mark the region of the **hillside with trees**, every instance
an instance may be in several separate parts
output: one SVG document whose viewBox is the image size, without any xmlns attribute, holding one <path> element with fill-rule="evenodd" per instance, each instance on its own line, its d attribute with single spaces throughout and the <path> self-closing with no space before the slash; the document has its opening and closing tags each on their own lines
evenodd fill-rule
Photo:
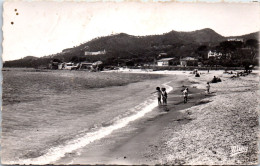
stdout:
<svg viewBox="0 0 260 166">
<path fill-rule="evenodd" d="M 174 57 L 178 59 L 189 56 L 198 58 L 204 65 L 221 65 L 225 66 L 231 64 L 231 66 L 241 66 L 243 58 L 255 63 L 258 52 L 258 32 L 242 36 L 224 37 L 209 28 L 190 32 L 181 32 L 173 31 L 161 35 L 139 36 L 134 36 L 123 33 L 102 37 L 96 38 L 90 41 L 74 47 L 65 49 L 61 52 L 56 54 L 47 56 L 40 58 L 36 58 L 32 56 L 17 60 L 4 62 L 4 67 L 38 67 L 47 66 L 52 61 L 70 62 L 71 61 L 76 63 L 85 61 L 89 62 L 102 61 L 106 65 L 116 65 L 122 62 L 132 62 L 132 64 L 142 64 L 153 63 L 155 59 L 162 58 L 157 56 L 161 53 L 164 53 L 163 57 Z M 220 59 L 208 59 L 207 54 L 209 50 L 214 50 L 219 52 L 223 52 L 224 56 Z M 85 55 L 85 52 L 91 52 L 102 51 L 105 50 L 107 54 L 97 55 Z M 244 41 L 228 41 L 229 38 L 238 38 Z"/>
</svg>

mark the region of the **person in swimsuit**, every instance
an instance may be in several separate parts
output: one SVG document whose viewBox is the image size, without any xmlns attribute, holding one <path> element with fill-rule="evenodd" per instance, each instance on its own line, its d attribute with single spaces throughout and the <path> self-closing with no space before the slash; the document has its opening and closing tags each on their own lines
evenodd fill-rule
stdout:
<svg viewBox="0 0 260 166">
<path fill-rule="evenodd" d="M 207 90 L 208 95 L 210 92 L 210 85 L 208 81 L 206 86 Z"/>
<path fill-rule="evenodd" d="M 183 92 L 184 98 L 184 103 L 187 103 L 188 95 L 188 88 L 185 88 Z"/>
<path fill-rule="evenodd" d="M 162 95 L 163 105 L 167 105 L 167 95 L 166 88 L 162 88 Z"/>
<path fill-rule="evenodd" d="M 160 87 L 156 87 L 156 91 L 150 94 L 157 93 L 158 102 L 158 106 L 159 105 L 163 104 L 161 102 L 162 93 L 160 89 Z"/>
</svg>

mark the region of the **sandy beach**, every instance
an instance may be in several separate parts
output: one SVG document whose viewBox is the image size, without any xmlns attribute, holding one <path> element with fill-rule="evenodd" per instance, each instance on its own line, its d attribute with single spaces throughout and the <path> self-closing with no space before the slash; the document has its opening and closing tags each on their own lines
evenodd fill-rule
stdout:
<svg viewBox="0 0 260 166">
<path fill-rule="evenodd" d="M 188 164 L 196 165 L 200 164 L 204 165 L 213 164 L 244 164 L 251 165 L 257 163 L 257 158 L 258 114 L 257 110 L 258 98 L 258 86 L 259 78 L 257 70 L 249 75 L 237 78 L 231 78 L 232 75 L 224 74 L 223 71 L 201 71 L 200 77 L 196 77 L 189 71 L 158 71 L 151 74 L 166 74 L 167 77 L 158 82 L 152 82 L 149 84 L 169 82 L 166 84 L 174 89 L 168 94 L 168 106 L 157 106 L 139 118 L 134 120 L 104 136 L 74 150 L 69 151 L 62 156 L 51 162 L 51 164 L 113 164 L 134 165 L 149 164 L 147 165 L 162 164 Z M 206 94 L 206 82 L 211 80 L 214 76 L 220 77 L 222 82 L 211 84 L 210 94 Z M 189 87 L 189 94 L 188 103 L 184 104 L 183 101 L 182 91 L 183 87 Z M 23 159 L 18 161 L 34 162 L 34 159 L 42 159 L 38 153 L 38 156 L 28 156 Z M 79 123 L 75 122 L 74 127 L 77 126 L 83 129 L 87 123 Z M 144 84 L 135 83 L 137 85 L 128 87 L 136 88 L 141 85 L 148 87 Z M 127 106 L 132 107 L 136 103 L 132 103 Z M 118 107 L 110 106 L 115 109 L 123 109 Z M 131 101 L 132 96 L 124 102 Z M 66 138 L 71 138 L 68 132 Z M 45 156 L 48 161 L 50 156 Z M 64 133 L 59 129 L 60 134 Z M 50 139 L 57 139 L 54 136 Z M 121 89 L 123 93 L 124 85 Z M 12 155 L 8 153 L 9 157 Z"/>
<path fill-rule="evenodd" d="M 258 160 L 257 140 L 258 132 L 258 115 L 257 111 L 258 95 L 258 72 L 254 72 L 248 76 L 230 79 L 231 75 L 223 74 L 223 71 L 210 71 L 210 73 L 202 72 L 200 77 L 198 78 L 188 72 L 178 72 L 187 75 L 187 80 L 178 82 L 179 85 L 183 84 L 189 86 L 191 96 L 187 104 L 183 104 L 180 94 L 180 89 L 173 91 L 169 94 L 168 105 L 166 111 L 164 107 L 158 107 L 153 110 L 161 113 L 155 116 L 152 112 L 137 122 L 131 124 L 127 127 L 115 132 L 108 137 L 96 142 L 74 154 L 68 155 L 56 164 L 60 164 L 66 161 L 71 164 L 114 164 L 135 165 L 146 164 L 150 165 L 159 164 L 187 164 L 191 165 L 226 164 L 246 164 L 248 165 L 257 164 Z M 215 76 L 220 77 L 222 82 L 211 85 L 211 94 L 205 94 L 206 87 L 206 82 L 211 80 Z M 232 147 L 246 147 L 247 151 L 238 152 L 237 154 L 232 154 Z"/>
</svg>

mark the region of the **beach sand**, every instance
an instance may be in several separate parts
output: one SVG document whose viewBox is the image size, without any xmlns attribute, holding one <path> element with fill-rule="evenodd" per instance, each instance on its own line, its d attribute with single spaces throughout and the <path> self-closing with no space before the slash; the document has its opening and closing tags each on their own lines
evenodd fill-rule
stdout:
<svg viewBox="0 0 260 166">
<path fill-rule="evenodd" d="M 259 85 L 259 75 L 258 71 L 254 71 L 253 74 L 243 77 L 230 79 L 231 75 L 223 74 L 223 71 L 210 71 L 210 73 L 205 72 L 201 74 L 201 77 L 197 78 L 189 75 L 189 80 L 194 84 L 191 86 L 201 89 L 206 89 L 206 82 L 211 80 L 215 76 L 220 77 L 223 81 L 219 83 L 211 84 L 211 97 L 201 100 L 201 104 L 187 109 L 181 110 L 180 112 L 188 114 L 188 118 L 192 119 L 189 123 L 182 125 L 178 125 L 178 122 L 168 123 L 162 133 L 160 145 L 156 148 L 150 149 L 156 153 L 151 153 L 154 159 L 154 163 L 165 164 L 208 165 L 241 165 L 252 165 L 258 163 L 258 121 Z"/>
<path fill-rule="evenodd" d="M 62 158 L 54 159 L 49 158 L 51 164 L 113 164 L 134 165 L 149 164 L 147 165 L 162 164 L 192 164 L 196 165 L 201 164 L 205 165 L 214 164 L 257 164 L 257 150 L 258 118 L 257 107 L 259 95 L 258 92 L 259 74 L 256 70 L 248 76 L 230 79 L 231 75 L 223 74 L 223 71 L 205 71 L 201 72 L 201 77 L 196 77 L 189 71 L 156 71 L 149 74 L 167 74 L 168 77 L 152 82 L 140 82 L 129 85 L 129 87 L 142 89 L 140 86 L 154 85 L 157 81 L 161 84 L 167 81 L 172 81 L 167 84 L 174 89 L 168 95 L 168 106 L 159 106 L 150 111 L 142 117 L 129 123 L 124 127 L 120 128 L 101 138 L 88 144 L 74 150 L 69 150 Z M 60 133 L 60 137 L 64 139 L 64 133 L 73 138 L 75 134 L 74 130 L 84 129 L 89 121 L 85 116 L 77 118 L 73 123 L 64 124 L 60 125 L 58 126 L 65 131 Z M 9 139 L 5 141 L 6 144 L 11 141 L 13 149 L 5 152 L 6 158 L 21 156 L 21 154 L 15 154 L 11 152 L 24 149 L 19 147 L 27 146 L 22 139 L 20 143 Z M 102 107 L 98 107 L 96 111 L 110 109 L 114 109 L 124 111 L 123 107 L 136 95 L 133 93 L 128 99 L 121 100 L 117 103 L 113 101 L 109 108 Z M 33 147 L 33 142 L 40 146 L 45 143 L 34 138 L 45 141 L 52 141 L 45 136 L 31 134 L 30 139 L 32 140 L 28 147 Z M 211 85 L 211 94 L 206 94 L 206 82 L 211 80 L 214 76 L 220 77 L 222 82 Z M 188 103 L 184 104 L 181 90 L 185 87 L 189 87 L 189 94 Z M 111 89 L 124 92 L 127 90 L 124 86 L 120 87 L 111 87 Z M 138 101 L 141 102 L 140 96 L 151 93 L 148 90 L 140 92 Z M 71 134 L 66 132 L 69 126 L 74 127 Z M 57 134 L 48 134 L 51 138 L 56 139 Z M 56 133 L 51 127 L 47 130 Z M 235 153 L 231 148 L 240 150 Z M 32 155 L 27 159 L 34 159 Z M 131 104 L 135 107 L 135 102 Z M 65 110 L 69 108 L 64 106 Z M 55 126 L 51 125 L 49 126 L 55 128 Z M 62 141 L 59 145 L 63 145 Z M 121 103 L 124 100 L 125 104 Z"/>
<path fill-rule="evenodd" d="M 68 154 L 63 158 L 54 164 L 112 164 L 137 165 L 146 164 L 150 165 L 159 164 L 190 164 L 194 165 L 203 164 L 257 164 L 257 152 L 258 114 L 256 109 L 258 101 L 258 73 L 254 73 L 244 77 L 230 79 L 231 75 L 223 74 L 223 71 L 210 71 L 210 73 L 204 72 L 198 79 L 188 72 L 180 72 L 187 77 L 186 81 L 182 80 L 178 82 L 179 87 L 170 93 L 168 100 L 168 107 L 162 106 L 155 108 L 153 112 L 149 113 L 143 118 L 128 125 L 128 126 L 114 132 L 110 135 L 83 148 L 74 153 Z M 214 75 L 221 77 L 222 82 L 211 85 L 211 94 L 205 94 L 206 86 L 206 82 L 211 80 Z M 184 105 L 181 93 L 182 85 L 188 86 L 191 94 L 188 103 Z M 241 147 L 248 150 L 236 154 L 232 154 L 231 147 Z M 158 111 L 160 114 L 153 113 Z"/>
</svg>

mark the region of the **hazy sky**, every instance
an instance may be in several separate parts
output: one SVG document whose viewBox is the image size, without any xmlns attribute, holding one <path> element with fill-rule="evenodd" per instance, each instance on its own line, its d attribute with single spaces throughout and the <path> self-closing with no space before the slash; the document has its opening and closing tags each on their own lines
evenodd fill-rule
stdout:
<svg viewBox="0 0 260 166">
<path fill-rule="evenodd" d="M 163 3 L 149 2 L 146 3 L 136 2 L 58 2 L 4 2 L 4 16 L 3 35 L 4 39 L 3 44 L 3 61 L 18 59 L 27 56 L 35 56 L 40 57 L 46 55 L 54 54 L 62 51 L 63 49 L 75 46 L 99 36 L 105 36 L 122 32 L 133 35 L 143 35 L 160 34 L 168 32 L 172 30 L 181 31 L 192 31 L 204 28 L 211 28 L 221 35 L 226 36 L 242 35 L 260 30 L 260 22 L 259 3 L 187 3 L 181 3 L 167 2 Z"/>
</svg>

